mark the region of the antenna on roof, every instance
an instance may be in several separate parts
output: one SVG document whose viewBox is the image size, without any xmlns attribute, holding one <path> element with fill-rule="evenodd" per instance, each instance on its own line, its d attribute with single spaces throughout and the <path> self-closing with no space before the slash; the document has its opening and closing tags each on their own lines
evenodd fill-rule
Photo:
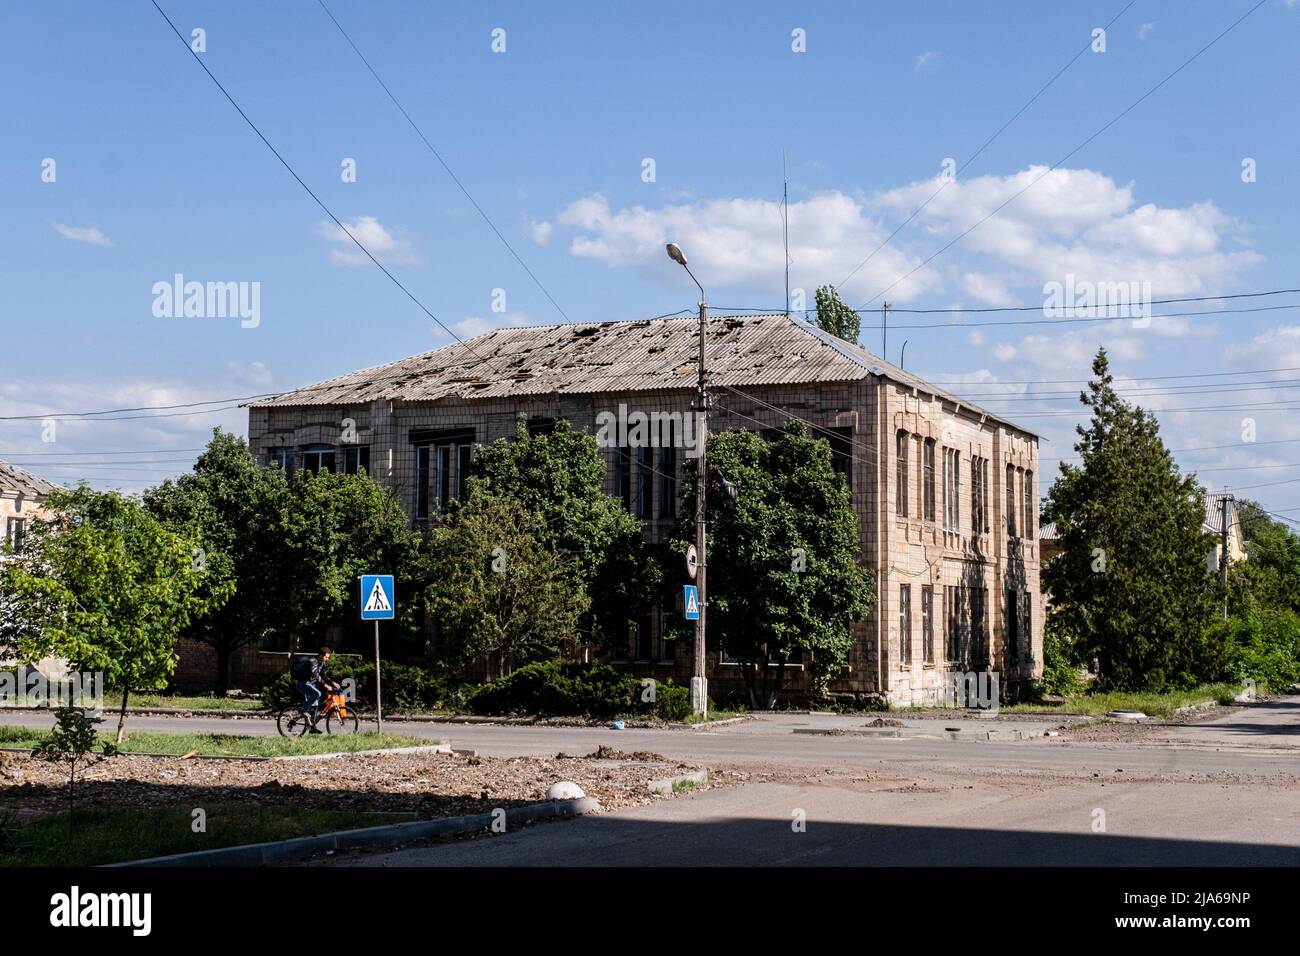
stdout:
<svg viewBox="0 0 1300 956">
<path fill-rule="evenodd" d="M 785 315 L 788 320 L 790 316 L 789 254 L 788 237 L 788 179 L 785 150 L 783 148 L 783 197 L 782 208 L 783 230 L 783 243 L 785 263 Z"/>
</svg>

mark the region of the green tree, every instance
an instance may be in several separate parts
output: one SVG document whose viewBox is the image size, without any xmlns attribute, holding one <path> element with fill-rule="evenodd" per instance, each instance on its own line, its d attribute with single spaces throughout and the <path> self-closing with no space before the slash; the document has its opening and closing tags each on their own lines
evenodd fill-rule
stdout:
<svg viewBox="0 0 1300 956">
<path fill-rule="evenodd" d="M 514 440 L 500 439 L 476 449 L 467 485 L 469 498 L 483 495 L 511 497 L 545 521 L 541 542 L 565 557 L 571 586 L 591 597 L 591 609 L 585 617 L 583 630 L 599 635 L 606 645 L 626 638 L 629 628 L 655 600 L 662 570 L 644 540 L 642 525 L 618 500 L 603 493 L 605 466 L 595 437 L 573 430 L 567 421 L 558 422 L 549 434 L 530 435 L 522 417 Z"/>
<path fill-rule="evenodd" d="M 1052 595 L 1052 622 L 1063 630 L 1082 660 L 1096 661 L 1102 689 L 1158 691 L 1195 682 L 1221 666 L 1207 627 L 1215 602 L 1215 581 L 1207 572 L 1206 559 L 1213 546 L 1213 536 L 1204 532 L 1204 494 L 1193 476 L 1183 477 L 1159 435 L 1155 416 L 1120 399 L 1114 389 L 1104 348 L 1093 361 L 1093 379 L 1080 399 L 1091 411 L 1091 423 L 1077 426 L 1080 466 L 1064 464 L 1050 494 L 1061 554 L 1043 569 L 1043 582 Z"/>
<path fill-rule="evenodd" d="M 338 625 L 344 634 L 360 635 L 358 578 L 365 573 L 393 573 L 398 597 L 398 636 L 408 638 L 419 630 L 420 602 L 401 598 L 423 592 L 424 572 L 420 532 L 410 527 L 409 520 L 394 493 L 365 476 L 322 472 L 300 474 L 292 481 L 285 520 L 291 619 L 294 630 L 311 644 L 321 643 L 330 625 Z"/>
<path fill-rule="evenodd" d="M 707 600 L 707 629 L 711 646 L 739 660 L 752 707 L 772 708 L 782 690 L 789 662 L 798 653 L 809 670 L 813 692 L 821 695 L 846 664 L 852 642 L 850 624 L 865 617 L 873 601 L 873 575 L 858 564 L 858 520 L 844 479 L 834 471 L 828 442 L 811 438 L 804 424 L 794 420 L 774 442 L 747 431 L 726 432 L 710 438 L 708 457 L 710 468 Z M 693 538 L 694 482 L 691 478 L 676 535 L 679 554 Z"/>
<path fill-rule="evenodd" d="M 577 642 L 581 618 L 590 606 L 583 588 L 573 586 L 571 561 L 548 543 L 549 534 L 544 519 L 513 498 L 480 494 L 450 504 L 447 512 L 430 533 L 430 606 L 439 625 L 439 637 L 448 649 L 447 656 L 478 676 L 495 668 L 498 674 L 508 674 L 518 666 L 571 652 Z"/>
<path fill-rule="evenodd" d="M 237 651 L 287 629 L 289 623 L 287 589 L 276 583 L 284 580 L 289 566 L 284 531 L 290 489 L 281 469 L 259 467 L 243 438 L 215 429 L 210 443 L 191 473 L 145 492 L 146 507 L 171 527 L 198 537 L 200 545 L 193 562 L 206 567 L 205 590 L 217 593 L 234 592 L 230 601 L 212 603 L 212 610 L 192 619 L 184 635 L 211 647 L 216 657 L 216 690 L 223 693 L 230 685 L 230 661 Z"/>
<path fill-rule="evenodd" d="M 817 316 L 817 327 L 853 344 L 857 344 L 860 331 L 860 315 L 841 300 L 834 286 L 827 285 L 818 288 L 815 293 Z"/>
<path fill-rule="evenodd" d="M 100 741 L 96 726 L 102 722 L 102 718 L 92 716 L 85 710 L 71 706 L 59 707 L 55 714 L 55 727 L 32 751 L 34 757 L 53 763 L 66 763 L 69 771 L 68 793 L 70 826 L 75 811 L 77 774 L 78 767 L 87 768 L 115 755 L 119 752 L 115 744 Z"/>
<path fill-rule="evenodd" d="M 31 627 L 18 641 L 20 658 L 29 662 L 49 656 L 65 657 L 76 670 L 104 672 L 106 685 L 122 689 L 123 694 L 116 739 L 121 742 L 129 691 L 163 689 L 175 667 L 176 636 L 196 617 L 230 596 L 227 590 L 205 586 L 206 571 L 193 563 L 197 539 L 168 528 L 135 499 L 82 486 L 72 491 L 56 490 L 44 502 L 53 518 L 36 522 L 20 559 L 6 562 L 0 572 L 1 590 L 7 592 Z"/>
<path fill-rule="evenodd" d="M 1248 560 L 1229 565 L 1231 604 L 1234 613 L 1242 613 L 1246 599 L 1259 608 L 1277 607 L 1300 611 L 1300 536 L 1284 523 L 1273 519 L 1257 502 L 1242 499 L 1234 504 L 1234 517 L 1241 530 Z"/>
</svg>

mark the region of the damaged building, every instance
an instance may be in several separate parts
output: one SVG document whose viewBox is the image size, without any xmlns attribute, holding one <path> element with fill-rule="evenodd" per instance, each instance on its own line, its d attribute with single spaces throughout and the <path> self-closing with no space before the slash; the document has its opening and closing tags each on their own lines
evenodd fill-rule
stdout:
<svg viewBox="0 0 1300 956">
<path fill-rule="evenodd" d="M 796 417 L 829 442 L 835 469 L 845 477 L 859 521 L 860 561 L 876 574 L 877 598 L 867 619 L 853 625 L 853 645 L 847 666 L 832 684 L 833 692 L 861 699 L 878 695 L 898 704 L 922 703 L 944 693 L 953 673 L 993 670 L 1012 691 L 1042 674 L 1038 540 L 1038 436 L 830 334 L 780 313 L 712 319 L 707 334 L 711 432 L 743 428 L 771 434 Z M 537 429 L 561 419 L 593 434 L 621 404 L 631 411 L 690 418 L 696 396 L 698 320 L 668 319 L 504 328 L 444 348 L 305 387 L 249 407 L 249 442 L 260 462 L 287 470 L 363 471 L 395 492 L 416 524 L 433 522 L 447 502 L 461 495 L 475 445 L 514 435 L 521 414 Z M 606 490 L 644 522 L 647 539 L 659 542 L 678 518 L 678 485 L 687 451 L 678 442 L 647 448 L 606 447 Z M 639 675 L 689 682 L 691 648 L 664 638 L 665 623 L 680 610 L 666 605 L 640 622 L 611 661 Z M 711 650 L 707 661 L 711 692 L 740 687 L 739 664 Z M 289 647 L 252 648 L 244 670 L 282 672 Z M 790 691 L 807 687 L 797 663 Z"/>
</svg>

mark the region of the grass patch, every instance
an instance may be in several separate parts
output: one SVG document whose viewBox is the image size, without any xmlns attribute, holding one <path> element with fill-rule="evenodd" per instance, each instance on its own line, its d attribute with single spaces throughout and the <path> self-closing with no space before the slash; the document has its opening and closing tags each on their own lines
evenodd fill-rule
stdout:
<svg viewBox="0 0 1300 956">
<path fill-rule="evenodd" d="M 31 866 L 84 867 L 171 854 L 257 843 L 390 823 L 393 815 L 343 810 L 326 810 L 295 806 L 282 807 L 244 804 L 220 804 L 204 808 L 207 833 L 193 833 L 193 808 L 186 806 L 143 808 L 88 808 L 76 811 L 74 817 L 65 812 L 20 818 L 0 816 L 0 867 Z"/>
<path fill-rule="evenodd" d="M 691 789 L 697 785 L 695 780 L 691 779 L 676 780 L 672 785 L 672 791 L 674 795 Z"/>
<path fill-rule="evenodd" d="M 686 716 L 682 722 L 688 724 L 694 724 L 732 719 L 743 716 L 749 712 L 742 710 L 710 709 L 705 718 L 698 714 L 692 713 Z"/>
<path fill-rule="evenodd" d="M 194 751 L 205 756 L 289 756 L 435 745 L 440 741 L 425 738 L 390 734 L 365 733 L 288 738 L 277 736 L 242 736 L 219 734 L 140 732 L 127 732 L 121 745 L 122 750 L 130 752 L 180 756 Z M 0 748 L 34 748 L 47 735 L 46 731 L 27 727 L 0 726 Z M 115 734 L 99 734 L 102 740 L 112 742 Z"/>
<path fill-rule="evenodd" d="M 1029 714 L 1083 714 L 1101 717 L 1113 710 L 1137 710 L 1152 716 L 1169 717 L 1182 707 L 1208 703 L 1230 704 L 1242 691 L 1241 685 L 1222 683 L 1204 686 L 1186 691 L 1154 692 L 1118 692 L 1074 695 L 1061 704 L 1016 704 L 1000 708 L 1002 713 Z"/>
<path fill-rule="evenodd" d="M 231 698 L 212 695 L 169 695 L 161 693 L 143 693 L 131 692 L 128 696 L 128 707 L 155 708 L 200 709 L 231 711 L 256 711 L 265 709 L 265 705 L 259 700 Z M 120 708 L 122 696 L 121 691 L 106 690 L 104 696 L 104 709 L 115 711 Z"/>
</svg>

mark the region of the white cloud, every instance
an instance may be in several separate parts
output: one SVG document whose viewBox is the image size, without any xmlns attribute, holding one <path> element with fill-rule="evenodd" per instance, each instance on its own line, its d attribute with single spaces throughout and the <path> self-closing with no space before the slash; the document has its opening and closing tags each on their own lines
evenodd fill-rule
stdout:
<svg viewBox="0 0 1300 956">
<path fill-rule="evenodd" d="M 539 222 L 530 222 L 529 227 L 532 240 L 539 245 L 546 245 L 552 237 L 554 232 L 554 227 L 550 222 L 544 221 Z"/>
<path fill-rule="evenodd" d="M 1140 40 L 1145 40 L 1153 30 L 1157 23 L 1153 21 L 1151 22 L 1144 22 L 1139 29 L 1136 37 Z"/>
<path fill-rule="evenodd" d="M 783 294 L 783 258 L 780 202 L 763 199 L 723 199 L 651 208 L 639 206 L 614 211 L 603 196 L 592 195 L 573 202 L 555 217 L 557 228 L 572 232 L 571 253 L 618 268 L 635 267 L 671 287 L 680 288 L 685 278 L 664 252 L 666 242 L 677 241 L 690 259 L 691 269 L 709 288 L 738 287 L 772 295 L 775 303 Z M 888 236 L 888 231 L 861 201 L 834 191 L 788 205 L 792 287 L 810 290 L 822 284 L 839 282 Z M 864 298 L 913 268 L 917 261 L 891 244 L 882 249 L 844 287 L 849 297 Z M 890 298 L 905 302 L 926 290 L 935 281 L 933 271 L 924 268 L 896 288 Z"/>
<path fill-rule="evenodd" d="M 1262 257 L 1246 245 L 1246 230 L 1208 201 L 1177 208 L 1137 203 L 1134 184 L 1121 185 L 1097 171 L 1036 166 L 1005 176 L 992 175 L 942 184 L 937 177 L 860 198 L 829 191 L 789 205 L 793 287 L 809 288 L 841 281 L 874 252 L 869 261 L 845 285 L 846 297 L 858 305 L 888 289 L 888 300 L 904 303 L 924 293 L 956 292 L 988 305 L 1039 302 L 1046 282 L 1149 283 L 1151 298 L 1208 295 L 1239 286 Z M 554 231 L 571 233 L 571 254 L 618 268 L 635 267 L 664 283 L 679 286 L 683 278 L 662 252 L 665 241 L 679 242 L 706 288 L 737 287 L 753 292 L 780 295 L 783 266 L 780 203 L 763 199 L 729 198 L 648 208 L 641 205 L 614 210 L 603 196 L 596 194 L 577 199 L 553 218 Z M 897 223 L 928 202 L 912 223 L 883 248 L 879 248 Z M 917 265 L 972 227 L 977 227 L 925 268 Z"/>
<path fill-rule="evenodd" d="M 69 226 L 55 221 L 52 226 L 59 234 L 68 239 L 100 246 L 111 246 L 112 242 L 100 229 L 94 226 L 83 227 Z"/>
<path fill-rule="evenodd" d="M 347 235 L 348 231 L 385 266 L 418 264 L 420 260 L 414 253 L 409 240 L 397 236 L 372 216 L 362 216 L 345 224 L 347 232 L 331 221 L 323 221 L 318 224 L 317 233 L 339 247 L 330 249 L 330 261 L 336 265 L 351 267 L 362 267 L 371 265 L 370 260 Z"/>
<path fill-rule="evenodd" d="M 927 72 L 936 69 L 943 55 L 941 51 L 930 50 L 922 53 L 915 58 L 913 65 L 913 72 Z"/>
<path fill-rule="evenodd" d="M 200 408 L 176 408 L 127 412 L 98 419 L 55 419 L 52 432 L 44 417 L 55 412 L 169 406 L 243 396 L 263 389 L 251 388 L 237 376 L 221 375 L 201 380 L 53 381 L 49 379 L 9 380 L 0 385 L 0 416 L 39 416 L 9 423 L 0 439 L 0 457 L 55 483 L 71 487 L 83 479 L 97 489 L 117 488 L 134 493 L 190 470 L 198 452 L 186 450 L 205 447 L 215 426 L 239 435 L 247 435 L 248 410 L 223 401 Z M 140 454 L 98 454 L 108 451 Z"/>
<path fill-rule="evenodd" d="M 523 312 L 512 312 L 485 316 L 470 316 L 450 326 L 456 337 L 463 340 L 476 337 L 499 328 L 514 327 L 521 327 L 529 324 L 529 316 Z M 436 339 L 451 339 L 441 327 L 435 326 L 432 331 Z"/>
<path fill-rule="evenodd" d="M 1009 286 L 1064 282 L 1071 274 L 1079 282 L 1150 282 L 1153 297 L 1204 295 L 1238 284 L 1242 275 L 1263 258 L 1247 248 L 1229 248 L 1244 245 L 1244 229 L 1208 201 L 1174 208 L 1135 204 L 1133 184 L 1121 186 L 1105 175 L 1087 169 L 1057 169 L 1035 166 L 1014 174 L 953 181 L 935 195 L 937 178 L 880 193 L 871 200 L 904 216 L 934 195 L 913 224 L 936 241 L 948 241 L 977 225 L 945 258 L 978 256 L 999 266 Z"/>
</svg>

